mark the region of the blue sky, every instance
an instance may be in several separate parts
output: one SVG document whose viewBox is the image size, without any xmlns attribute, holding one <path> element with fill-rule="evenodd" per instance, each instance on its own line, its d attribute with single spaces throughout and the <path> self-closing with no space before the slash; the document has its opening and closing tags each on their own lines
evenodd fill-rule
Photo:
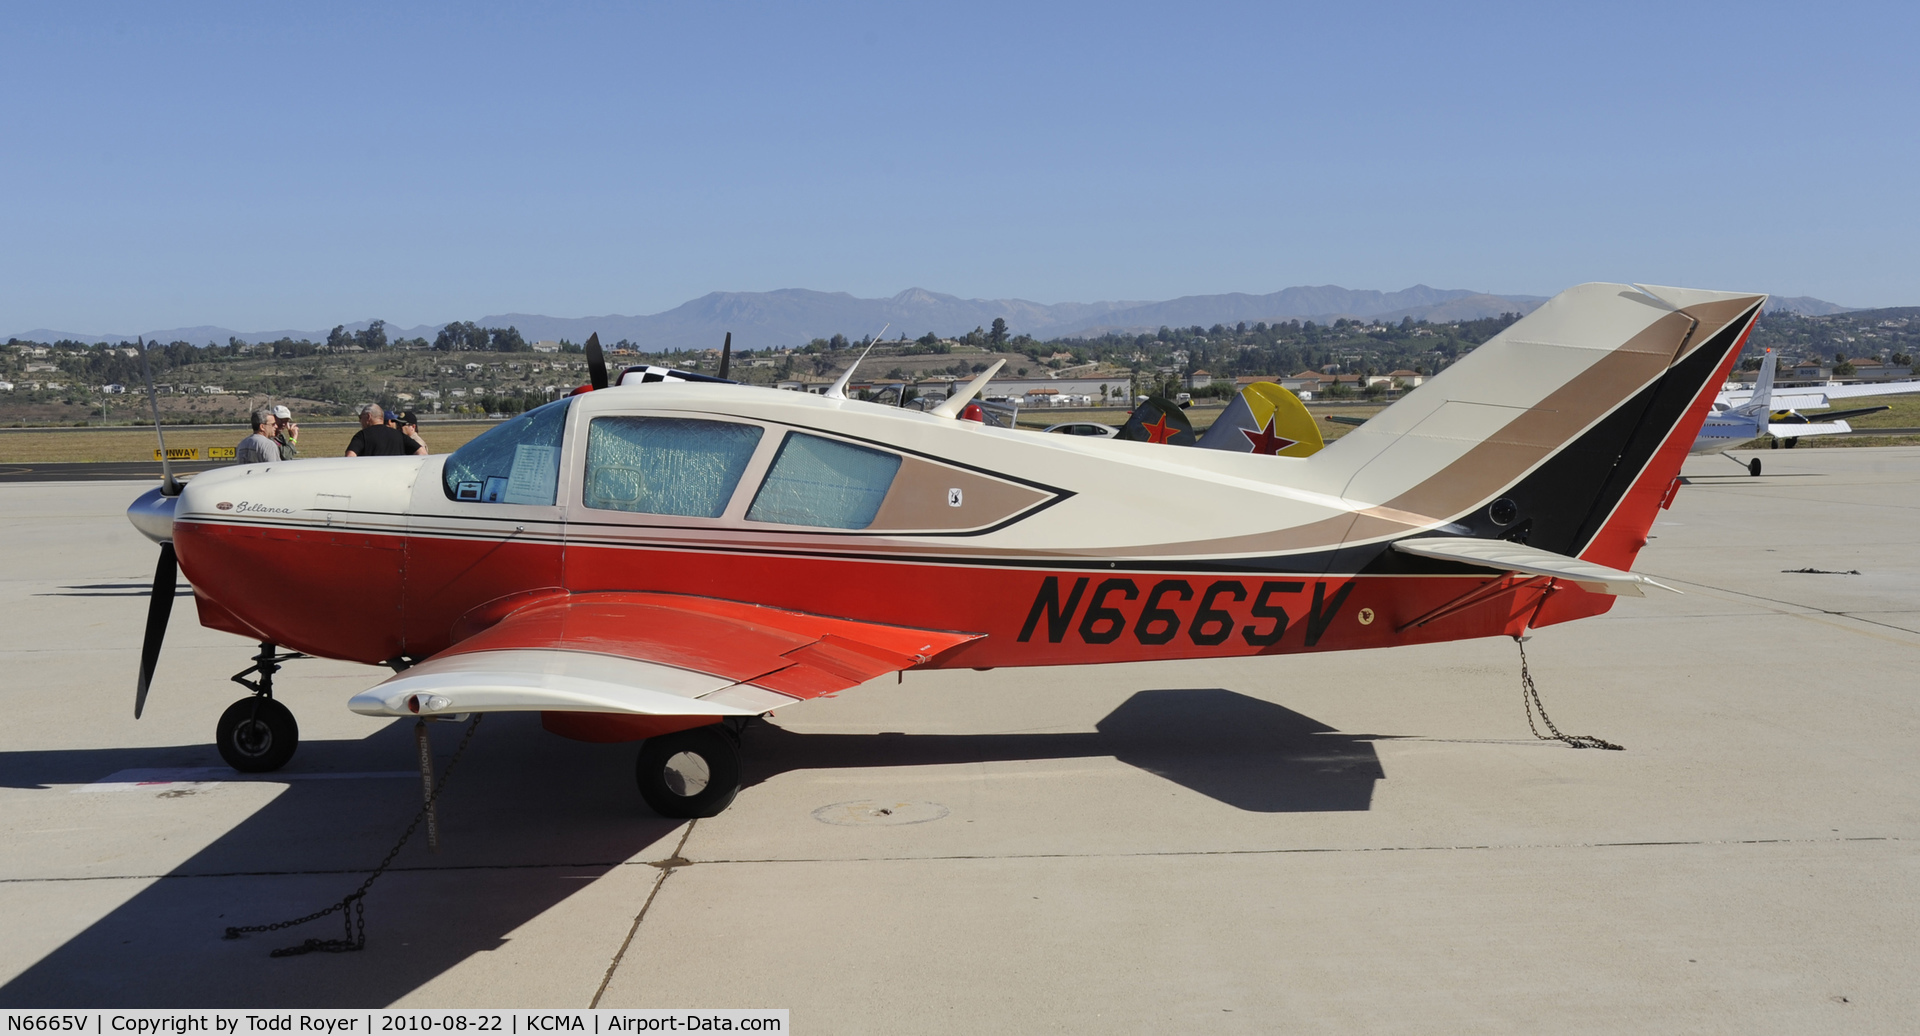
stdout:
<svg viewBox="0 0 1920 1036">
<path fill-rule="evenodd" d="M 803 287 L 880 297 L 913 285 L 966 296 L 1062 301 L 1146 299 L 1313 284 L 1397 290 L 1415 283 L 1537 295 L 1595 278 L 1810 295 L 1853 306 L 1920 304 L 1918 9 L 1913 5 L 1547 5 L 974 4 L 14 5 L 6 9 L 6 88 L 0 92 L 0 333 L 39 327 L 107 334 L 206 323 L 248 330 L 317 328 L 375 316 L 403 326 L 517 311 L 564 316 L 655 312 L 711 291 Z"/>
</svg>

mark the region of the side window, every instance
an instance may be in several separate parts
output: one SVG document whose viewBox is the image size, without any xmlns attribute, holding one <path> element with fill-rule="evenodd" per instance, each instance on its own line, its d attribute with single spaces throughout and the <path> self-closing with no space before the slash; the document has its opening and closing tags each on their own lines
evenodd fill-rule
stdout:
<svg viewBox="0 0 1920 1036">
<path fill-rule="evenodd" d="M 449 499 L 473 502 L 548 505 L 555 504 L 561 444 L 570 397 L 549 403 L 495 426 L 451 454 L 444 469 L 443 487 Z"/>
<path fill-rule="evenodd" d="M 654 514 L 712 518 L 721 517 L 763 433 L 759 426 L 717 421 L 626 416 L 594 417 L 589 426 L 583 503 L 590 508 Z"/>
<path fill-rule="evenodd" d="M 746 516 L 749 520 L 796 525 L 852 529 L 862 529 L 871 524 L 902 462 L 895 454 L 797 432 L 788 434 Z"/>
</svg>

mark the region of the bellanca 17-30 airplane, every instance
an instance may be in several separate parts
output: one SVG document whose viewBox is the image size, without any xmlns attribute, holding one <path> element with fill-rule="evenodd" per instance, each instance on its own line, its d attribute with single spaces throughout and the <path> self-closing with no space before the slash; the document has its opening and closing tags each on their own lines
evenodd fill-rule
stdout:
<svg viewBox="0 0 1920 1036">
<path fill-rule="evenodd" d="M 233 704 L 216 728 L 222 757 L 241 770 L 273 770 L 292 757 L 298 724 L 270 692 L 279 649 L 391 667 L 394 673 L 347 704 L 379 718 L 537 710 L 549 731 L 587 741 L 641 741 L 637 777 L 644 800 L 665 816 L 707 816 L 726 808 L 739 788 L 738 730 L 748 719 L 908 668 L 1032 666 L 1343 650 L 1504 635 L 1597 614 L 1653 582 L 1628 571 L 1765 299 L 1762 295 L 1593 282 L 1565 291 L 1345 437 L 1304 457 L 1040 434 L 959 419 L 991 369 L 929 412 L 731 384 L 676 382 L 636 370 L 503 422 L 447 456 L 308 460 L 229 467 L 149 491 L 128 509 L 131 521 L 162 548 L 141 663 L 135 715 L 144 703 L 165 628 L 177 563 L 190 580 L 200 623 L 260 642 L 258 693 Z"/>
</svg>

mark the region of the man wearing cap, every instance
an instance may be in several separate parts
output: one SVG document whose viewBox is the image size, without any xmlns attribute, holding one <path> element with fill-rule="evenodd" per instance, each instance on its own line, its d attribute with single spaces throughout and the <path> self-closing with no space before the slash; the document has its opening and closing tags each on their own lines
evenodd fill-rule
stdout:
<svg viewBox="0 0 1920 1036">
<path fill-rule="evenodd" d="M 267 409 L 256 409 L 251 414 L 252 434 L 241 441 L 236 448 L 234 461 L 238 464 L 265 463 L 280 460 L 279 446 L 274 437 L 277 430 L 277 420 L 272 411 Z"/>
<path fill-rule="evenodd" d="M 411 443 L 398 431 L 384 422 L 388 413 L 378 404 L 370 403 L 360 407 L 359 414 L 362 427 L 352 438 L 344 455 L 350 457 L 421 455 L 420 448 Z"/>
<path fill-rule="evenodd" d="M 290 409 L 283 405 L 277 405 L 272 408 L 277 424 L 278 431 L 274 438 L 279 447 L 280 459 L 291 460 L 297 456 L 298 427 L 293 421 Z"/>
<path fill-rule="evenodd" d="M 419 434 L 417 424 L 417 413 L 412 410 L 405 410 L 398 415 L 397 428 L 416 451 L 415 455 L 427 455 L 431 452 Z"/>
</svg>

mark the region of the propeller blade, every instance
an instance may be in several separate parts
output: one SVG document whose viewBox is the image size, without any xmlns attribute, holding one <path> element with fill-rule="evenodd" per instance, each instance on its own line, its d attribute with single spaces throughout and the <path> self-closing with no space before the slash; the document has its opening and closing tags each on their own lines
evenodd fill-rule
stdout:
<svg viewBox="0 0 1920 1036">
<path fill-rule="evenodd" d="M 163 543 L 154 579 L 141 655 L 134 714 L 137 720 L 142 714 L 175 597 L 177 574 L 177 559 L 172 543 Z"/>
<path fill-rule="evenodd" d="M 731 347 L 731 332 L 727 331 L 725 337 L 721 357 L 719 363 L 718 376 L 721 380 L 729 377 Z"/>
<path fill-rule="evenodd" d="M 607 388 L 609 383 L 606 362 L 596 333 L 591 334 L 584 348 L 588 360 L 591 386 L 595 390 Z"/>
</svg>

